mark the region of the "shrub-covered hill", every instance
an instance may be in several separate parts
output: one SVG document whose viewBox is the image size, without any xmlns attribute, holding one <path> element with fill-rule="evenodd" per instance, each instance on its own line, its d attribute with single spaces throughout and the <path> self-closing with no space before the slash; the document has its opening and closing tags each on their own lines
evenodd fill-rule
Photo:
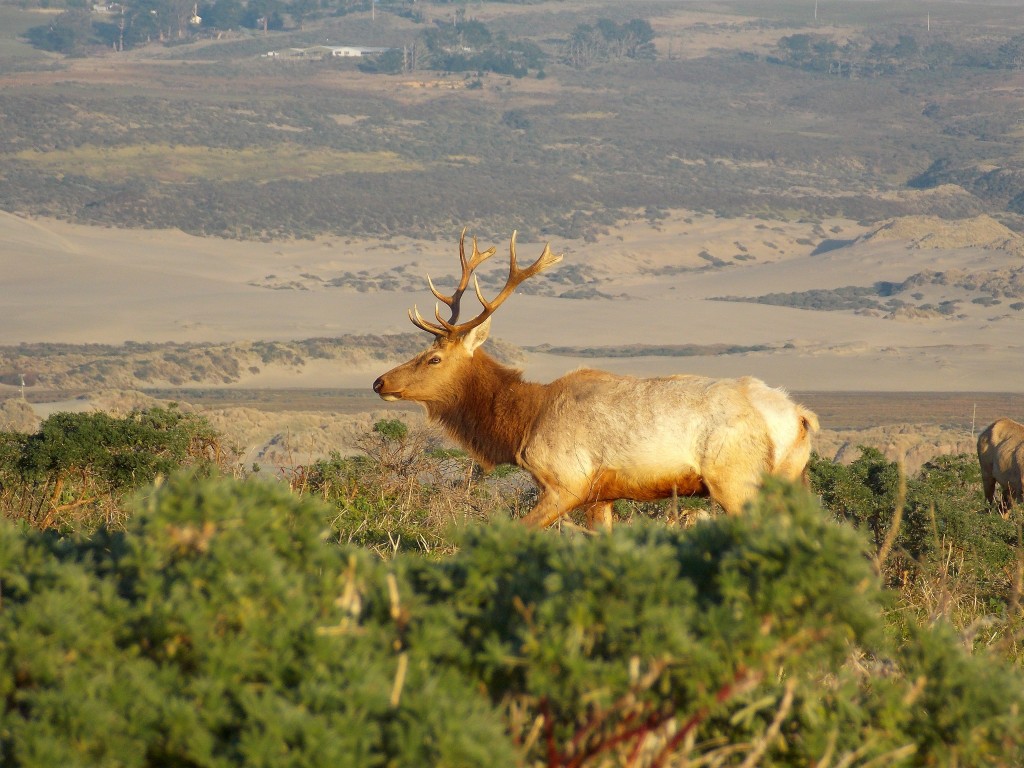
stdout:
<svg viewBox="0 0 1024 768">
<path fill-rule="evenodd" d="M 851 527 L 833 522 L 804 490 L 771 484 L 748 515 L 707 521 L 687 529 L 635 524 L 601 536 L 531 532 L 511 523 L 471 526 L 461 533 L 457 552 L 442 559 L 402 552 L 388 562 L 350 544 L 334 507 L 276 484 L 178 475 L 140 492 L 124 531 L 61 538 L 8 522 L 0 523 L 0 763 L 6 766 L 562 766 L 702 764 L 768 766 L 1013 766 L 1024 760 L 1024 684 L 1018 671 L 982 654 L 971 655 L 942 623 L 894 633 L 887 618 L 893 607 L 866 557 L 867 541 Z"/>
<path fill-rule="evenodd" d="M 0 348 L 0 383 L 49 390 L 64 390 L 113 388 L 130 389 L 171 385 L 230 384 L 269 368 L 299 369 L 311 360 L 334 360 L 344 364 L 409 356 L 421 350 L 423 342 L 419 335 L 410 333 L 387 336 L 363 335 L 289 341 L 209 343 L 127 343 L 123 345 L 25 344 Z"/>
</svg>

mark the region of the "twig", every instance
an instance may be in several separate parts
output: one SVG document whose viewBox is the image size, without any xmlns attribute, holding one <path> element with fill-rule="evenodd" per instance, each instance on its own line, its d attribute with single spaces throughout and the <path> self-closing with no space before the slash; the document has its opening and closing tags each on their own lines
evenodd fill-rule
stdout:
<svg viewBox="0 0 1024 768">
<path fill-rule="evenodd" d="M 906 473 L 902 464 L 898 464 L 898 485 L 896 503 L 892 521 L 876 556 L 874 562 L 876 573 L 880 574 L 885 561 L 888 557 L 898 535 L 902 520 L 906 501 L 907 489 Z"/>
<path fill-rule="evenodd" d="M 408 651 L 403 651 L 398 658 L 398 664 L 390 698 L 389 703 L 392 708 L 398 707 L 402 690 L 404 683 L 408 666 Z"/>
<path fill-rule="evenodd" d="M 778 736 L 782 723 L 790 711 L 794 697 L 795 681 L 791 679 L 786 682 L 784 694 L 778 710 L 772 722 L 764 733 L 755 744 L 753 749 L 741 765 L 741 768 L 754 768 L 766 750 L 770 742 Z"/>
</svg>

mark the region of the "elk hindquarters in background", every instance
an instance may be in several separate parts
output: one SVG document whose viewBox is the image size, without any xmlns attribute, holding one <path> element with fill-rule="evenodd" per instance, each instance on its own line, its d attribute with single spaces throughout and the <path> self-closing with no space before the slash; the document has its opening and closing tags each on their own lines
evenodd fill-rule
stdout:
<svg viewBox="0 0 1024 768">
<path fill-rule="evenodd" d="M 981 472 L 984 492 L 987 503 L 992 504 L 995 498 L 995 490 L 998 483 L 1002 491 L 1002 499 L 998 506 L 1003 514 L 1007 514 L 1013 505 L 1024 502 L 1024 425 L 1007 418 L 1003 418 L 994 422 L 982 432 L 978 439 L 977 450 Z"/>
</svg>

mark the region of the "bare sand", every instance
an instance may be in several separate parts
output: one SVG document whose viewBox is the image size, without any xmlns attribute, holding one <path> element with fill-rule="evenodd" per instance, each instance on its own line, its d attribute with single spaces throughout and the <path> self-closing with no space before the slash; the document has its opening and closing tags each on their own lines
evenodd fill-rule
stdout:
<svg viewBox="0 0 1024 768">
<path fill-rule="evenodd" d="M 960 243 L 953 240 L 927 244 L 921 225 L 887 230 L 888 235 L 862 238 L 873 229 L 847 221 L 799 223 L 719 218 L 680 210 L 654 225 L 644 222 L 622 226 L 594 243 L 552 239 L 552 250 L 566 253 L 563 263 L 524 287 L 496 314 L 492 334 L 517 345 L 581 346 L 714 344 L 765 345 L 766 351 L 717 356 L 584 358 L 531 351 L 523 365 L 528 378 L 546 381 L 582 364 L 640 375 L 686 372 L 718 376 L 755 375 L 792 390 L 959 391 L 1024 392 L 1024 311 L 973 303 L 965 293 L 956 316 L 889 316 L 883 312 L 816 311 L 712 299 L 898 281 L 925 270 L 987 273 L 1024 267 L 1018 240 L 1009 245 Z M 448 242 L 327 237 L 312 241 L 257 243 L 193 237 L 179 231 L 119 230 L 0 213 L 0 267 L 4 276 L 0 345 L 28 342 L 99 343 L 300 339 L 354 333 L 386 334 L 412 331 L 405 312 L 416 303 L 425 313 L 433 308 L 424 275 L 429 274 L 443 291 L 454 279 L 458 264 L 457 231 Z M 337 364 L 311 362 L 300 371 L 267 369 L 238 383 L 246 387 L 362 387 L 381 372 L 375 367 L 339 369 Z M 481 272 L 498 276 L 507 268 L 507 242 L 480 242 L 498 247 L 498 254 Z M 535 258 L 544 243 L 518 242 L 520 261 Z M 922 301 L 941 300 L 958 289 L 927 286 Z M 570 288 L 580 289 L 586 298 L 559 298 Z"/>
</svg>

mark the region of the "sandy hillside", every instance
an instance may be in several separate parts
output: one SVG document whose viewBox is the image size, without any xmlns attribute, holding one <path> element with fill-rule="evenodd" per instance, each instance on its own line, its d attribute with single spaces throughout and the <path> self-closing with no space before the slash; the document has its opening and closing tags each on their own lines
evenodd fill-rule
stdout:
<svg viewBox="0 0 1024 768">
<path fill-rule="evenodd" d="M 562 264 L 525 285 L 495 316 L 494 336 L 526 348 L 526 376 L 545 381 L 581 364 L 639 374 L 691 372 L 713 375 L 755 375 L 792 390 L 1024 392 L 1024 312 L 1022 239 L 989 218 L 954 223 L 908 218 L 861 226 L 845 221 L 794 223 L 714 217 L 679 211 L 664 221 L 626 225 L 595 243 L 553 240 L 552 247 L 566 255 Z M 447 242 L 337 238 L 289 243 L 247 243 L 190 237 L 179 232 L 113 230 L 0 214 L 0 260 L 5 280 L 0 346 L 39 341 L 118 345 L 126 341 L 206 342 L 291 340 L 354 334 L 408 333 L 407 309 L 415 303 L 428 312 L 433 303 L 423 280 L 428 272 L 443 291 L 456 281 L 458 232 Z M 248 407 L 210 409 L 210 421 L 238 449 L 241 465 L 288 466 L 353 449 L 375 420 L 395 410 L 354 414 L 299 411 L 264 413 Z M 946 424 L 891 424 L 867 430 L 824 429 L 817 443 L 822 454 L 851 461 L 858 445 L 873 445 L 913 470 L 937 453 L 971 451 L 973 436 Z M 355 354 L 346 361 L 309 359 L 301 366 L 268 364 L 224 386 L 283 388 L 367 388 L 388 363 Z M 3 427 L 31 431 L 54 410 L 124 410 L 153 402 L 137 393 L 108 392 L 31 407 L 12 396 L 0 408 Z M 883 281 L 902 288 L 892 296 L 868 296 L 872 306 L 828 311 L 743 301 L 760 296 L 872 286 Z M 637 346 L 734 345 L 755 351 L 682 357 L 645 352 Z M 498 254 L 481 272 L 485 293 L 497 292 L 506 266 L 508 242 L 497 242 Z M 520 242 L 517 249 L 522 262 L 537 256 L 544 244 Z M 421 421 L 417 411 L 404 411 L 403 418 Z"/>
<path fill-rule="evenodd" d="M 564 263 L 522 287 L 495 317 L 494 335 L 526 348 L 550 344 L 562 353 L 531 352 L 524 365 L 528 376 L 544 380 L 582 363 L 641 375 L 683 371 L 715 375 L 753 374 L 790 389 L 1020 391 L 1024 385 L 1024 311 L 1012 307 L 1024 264 L 1017 236 L 989 218 L 952 227 L 971 234 L 958 240 L 929 220 L 902 220 L 865 227 L 844 221 L 798 224 L 677 212 L 665 221 L 627 225 L 592 244 L 553 239 L 552 248 L 565 254 Z M 0 214 L 0 259 L 5 281 L 0 345 L 28 342 L 111 343 L 161 341 L 287 340 L 355 333 L 409 332 L 408 307 L 433 308 L 423 277 L 429 273 L 442 290 L 456 279 L 458 232 L 447 242 L 338 238 L 282 243 L 248 243 L 191 237 L 176 231 L 122 231 Z M 904 281 L 917 274 L 919 284 L 900 296 L 909 306 L 897 312 L 880 309 L 821 311 L 740 301 L 714 300 Z M 363 366 L 307 365 L 300 371 L 267 369 L 240 385 L 361 387 L 379 373 L 379 362 Z M 654 356 L 609 357 L 592 348 L 638 345 L 723 344 L 762 348 L 741 354 L 690 357 Z M 482 270 L 485 293 L 500 287 L 508 243 L 480 242 L 499 247 L 498 255 Z M 518 243 L 522 261 L 539 254 L 543 243 Z M 944 314 L 926 308 L 954 302 L 955 312 Z M 576 354 L 580 347 L 591 348 L 586 359 Z"/>
</svg>

